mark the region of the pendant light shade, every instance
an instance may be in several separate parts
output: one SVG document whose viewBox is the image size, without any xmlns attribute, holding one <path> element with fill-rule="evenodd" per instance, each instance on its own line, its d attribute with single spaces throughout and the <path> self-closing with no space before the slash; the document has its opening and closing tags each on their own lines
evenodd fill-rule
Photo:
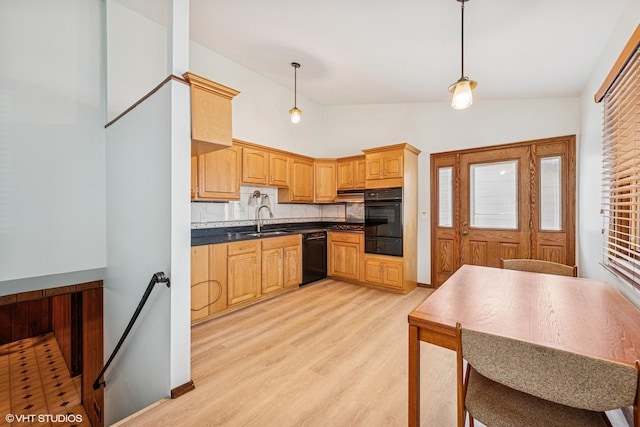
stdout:
<svg viewBox="0 0 640 427">
<path fill-rule="evenodd" d="M 464 75 L 464 3 L 470 0 L 455 0 L 461 3 L 461 76 L 457 81 L 449 87 L 449 91 L 453 93 L 453 96 L 451 106 L 455 109 L 465 109 L 471 106 L 473 102 L 472 90 L 477 86 L 477 82 L 471 80 Z"/>
<path fill-rule="evenodd" d="M 301 115 L 302 111 L 299 109 L 295 107 L 289 110 L 291 121 L 293 123 L 299 123 L 301 119 Z"/>
<path fill-rule="evenodd" d="M 302 110 L 298 109 L 297 106 L 297 69 L 300 68 L 300 64 L 292 61 L 291 65 L 294 69 L 294 107 L 289 110 L 290 118 L 292 123 L 299 123 L 301 119 Z"/>
</svg>

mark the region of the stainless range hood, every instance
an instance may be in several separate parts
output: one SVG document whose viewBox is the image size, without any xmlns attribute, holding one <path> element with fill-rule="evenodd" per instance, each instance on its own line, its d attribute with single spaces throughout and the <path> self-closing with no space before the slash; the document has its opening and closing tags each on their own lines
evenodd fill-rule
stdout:
<svg viewBox="0 0 640 427">
<path fill-rule="evenodd" d="M 336 195 L 335 202 L 361 203 L 365 202 L 364 201 L 364 190 L 338 190 Z"/>
</svg>

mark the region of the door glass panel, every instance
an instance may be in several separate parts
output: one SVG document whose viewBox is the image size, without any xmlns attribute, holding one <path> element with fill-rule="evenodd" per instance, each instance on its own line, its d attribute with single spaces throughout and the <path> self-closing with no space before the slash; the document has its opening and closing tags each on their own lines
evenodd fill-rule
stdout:
<svg viewBox="0 0 640 427">
<path fill-rule="evenodd" d="M 438 216 L 438 227 L 453 227 L 453 219 L 452 208 L 453 204 L 452 195 L 452 189 L 453 185 L 452 176 L 453 167 L 443 167 L 438 170 L 439 175 L 438 180 L 439 187 L 438 204 L 439 209 Z"/>
<path fill-rule="evenodd" d="M 518 196 L 517 161 L 507 161 L 470 165 L 470 226 L 480 228 L 517 229 L 518 223 Z"/>
<path fill-rule="evenodd" d="M 561 223 L 562 208 L 561 201 L 561 156 L 542 158 L 540 161 L 540 229 L 550 231 L 558 231 L 562 230 Z"/>
</svg>

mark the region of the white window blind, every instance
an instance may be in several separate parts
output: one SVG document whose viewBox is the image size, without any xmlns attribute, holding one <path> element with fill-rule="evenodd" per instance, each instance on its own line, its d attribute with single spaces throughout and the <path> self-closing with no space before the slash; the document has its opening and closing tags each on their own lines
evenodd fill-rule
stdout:
<svg viewBox="0 0 640 427">
<path fill-rule="evenodd" d="M 602 209 L 603 221 L 603 265 L 619 277 L 640 289 L 640 50 L 637 49 L 604 96 L 603 175 Z"/>
</svg>

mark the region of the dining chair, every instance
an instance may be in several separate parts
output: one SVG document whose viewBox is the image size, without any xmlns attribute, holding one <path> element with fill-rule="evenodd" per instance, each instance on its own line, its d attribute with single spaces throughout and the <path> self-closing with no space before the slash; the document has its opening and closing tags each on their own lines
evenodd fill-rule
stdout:
<svg viewBox="0 0 640 427">
<path fill-rule="evenodd" d="M 577 266 L 570 266 L 563 264 L 547 261 L 531 259 L 504 259 L 500 258 L 500 268 L 514 270 L 543 273 L 567 276 L 577 277 Z"/>
<path fill-rule="evenodd" d="M 640 361 L 633 366 L 613 361 L 595 358 L 570 352 L 464 328 L 458 323 L 456 327 L 457 345 L 458 427 L 464 427 L 465 413 L 469 413 L 469 426 L 473 427 L 474 418 L 489 427 L 523 426 L 534 427 L 586 427 L 611 425 L 604 411 L 630 406 L 634 406 L 634 427 L 640 427 L 640 416 L 638 412 L 638 396 Z M 463 373 L 465 360 L 467 367 Z"/>
</svg>

